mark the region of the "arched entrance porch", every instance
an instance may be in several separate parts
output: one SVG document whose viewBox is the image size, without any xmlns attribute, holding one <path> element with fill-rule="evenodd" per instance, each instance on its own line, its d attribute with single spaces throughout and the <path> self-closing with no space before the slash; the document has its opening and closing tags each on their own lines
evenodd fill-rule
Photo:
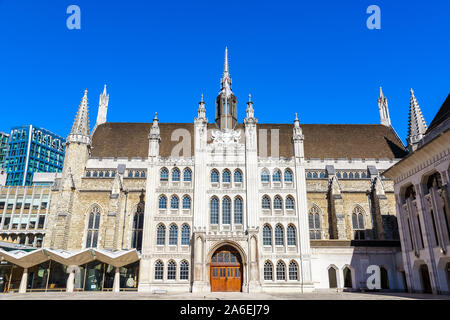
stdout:
<svg viewBox="0 0 450 320">
<path fill-rule="evenodd" d="M 241 292 L 242 288 L 244 273 L 244 266 L 242 257 L 238 249 L 229 244 L 224 244 L 214 251 L 209 262 L 210 266 L 210 284 L 212 292 Z"/>
</svg>

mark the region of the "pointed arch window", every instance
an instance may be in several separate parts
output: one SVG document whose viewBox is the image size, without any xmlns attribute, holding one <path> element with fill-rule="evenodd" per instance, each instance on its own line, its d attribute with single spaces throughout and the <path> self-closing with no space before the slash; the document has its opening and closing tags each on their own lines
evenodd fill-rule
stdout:
<svg viewBox="0 0 450 320">
<path fill-rule="evenodd" d="M 275 195 L 274 202 L 274 209 L 282 209 L 283 207 L 283 202 L 281 198 L 282 197 L 276 196 Z"/>
<path fill-rule="evenodd" d="M 293 181 L 292 174 L 291 170 L 287 169 L 286 169 L 284 173 L 284 181 L 287 183 L 289 183 Z"/>
<path fill-rule="evenodd" d="M 163 195 L 159 197 L 159 209 L 167 209 L 167 200 L 166 196 Z"/>
<path fill-rule="evenodd" d="M 287 241 L 289 246 L 295 246 L 296 244 L 296 236 L 295 227 L 293 225 L 289 225 L 287 229 Z"/>
<path fill-rule="evenodd" d="M 187 195 L 186 194 L 183 198 L 183 209 L 191 209 L 191 198 Z"/>
<path fill-rule="evenodd" d="M 261 176 L 261 181 L 265 183 L 268 182 L 270 182 L 270 176 L 268 170 L 267 171 L 266 169 L 262 171 Z"/>
<path fill-rule="evenodd" d="M 277 280 L 284 280 L 286 279 L 285 270 L 285 264 L 281 261 L 280 260 L 277 264 Z"/>
<path fill-rule="evenodd" d="M 165 245 L 165 237 L 166 229 L 164 225 L 160 225 L 157 229 L 157 245 Z"/>
<path fill-rule="evenodd" d="M 167 279 L 170 280 L 175 280 L 176 278 L 176 263 L 174 261 L 170 261 L 168 264 L 168 270 Z"/>
<path fill-rule="evenodd" d="M 189 278 L 189 265 L 187 261 L 182 261 L 180 264 L 180 280 L 188 280 Z"/>
<path fill-rule="evenodd" d="M 167 169 L 165 168 L 163 168 L 160 173 L 160 181 L 168 181 L 168 177 L 169 173 Z"/>
<path fill-rule="evenodd" d="M 223 171 L 222 178 L 222 182 L 225 183 L 230 183 L 231 181 L 231 175 L 230 171 L 226 169 L 226 170 Z"/>
<path fill-rule="evenodd" d="M 235 199 L 234 204 L 234 223 L 237 224 L 242 224 L 243 218 L 243 208 L 242 199 L 238 197 L 238 198 Z"/>
<path fill-rule="evenodd" d="M 157 261 L 155 264 L 155 280 L 162 280 L 163 278 L 164 269 L 164 265 L 162 261 Z"/>
<path fill-rule="evenodd" d="M 179 207 L 179 201 L 178 197 L 174 195 L 174 196 L 171 197 L 171 209 L 178 209 Z"/>
<path fill-rule="evenodd" d="M 225 197 L 222 202 L 222 224 L 230 224 L 231 222 L 231 200 L 227 197 Z"/>
<path fill-rule="evenodd" d="M 185 177 L 183 177 L 185 182 L 191 182 L 192 180 L 192 171 L 188 168 L 187 167 L 184 171 L 183 176 Z"/>
<path fill-rule="evenodd" d="M 280 170 L 275 170 L 273 174 L 273 182 L 281 182 L 281 174 Z"/>
<path fill-rule="evenodd" d="M 268 261 L 266 261 L 264 265 L 264 280 L 273 280 L 273 268 L 272 263 L 271 263 Z"/>
<path fill-rule="evenodd" d="M 170 229 L 169 230 L 169 245 L 177 245 L 178 229 L 176 225 L 171 225 Z"/>
<path fill-rule="evenodd" d="M 210 223 L 213 224 L 218 224 L 219 220 L 219 200 L 215 197 L 210 200 Z"/>
<path fill-rule="evenodd" d="M 216 169 L 212 170 L 210 178 L 211 178 L 211 183 L 219 183 L 219 173 Z"/>
<path fill-rule="evenodd" d="M 99 227 L 100 223 L 100 209 L 96 206 L 94 206 L 91 211 L 89 215 L 88 226 L 87 233 L 86 248 L 96 248 L 98 244 Z"/>
<path fill-rule="evenodd" d="M 291 261 L 289 265 L 289 280 L 298 280 L 298 267 L 296 262 L 292 261 Z"/>
<path fill-rule="evenodd" d="M 281 225 L 277 225 L 275 228 L 275 245 L 279 246 L 283 246 L 284 244 L 284 234 L 283 227 Z"/>
<path fill-rule="evenodd" d="M 308 216 L 309 220 L 310 239 L 315 240 L 321 239 L 321 231 L 320 216 L 319 209 L 315 206 L 313 206 L 310 210 L 310 212 Z"/>
<path fill-rule="evenodd" d="M 181 245 L 189 245 L 190 239 L 190 228 L 189 226 L 185 224 L 182 228 L 181 241 Z"/>
<path fill-rule="evenodd" d="M 136 249 L 137 251 L 141 251 L 142 247 L 143 226 L 144 218 L 144 212 L 145 204 L 143 203 L 139 203 L 135 212 L 133 222 L 132 239 L 132 243 L 131 247 Z"/>
<path fill-rule="evenodd" d="M 354 231 L 354 239 L 357 240 L 364 240 L 365 238 L 364 214 L 363 210 L 358 206 L 354 208 L 352 215 L 352 223 Z"/>
<path fill-rule="evenodd" d="M 271 246 L 272 244 L 272 232 L 270 226 L 266 225 L 264 225 L 263 230 L 263 245 L 267 246 Z"/>
<path fill-rule="evenodd" d="M 286 203 L 285 205 L 287 210 L 293 210 L 294 208 L 294 201 L 292 197 L 290 196 L 289 195 L 286 199 L 285 203 Z"/>
<path fill-rule="evenodd" d="M 265 209 L 270 209 L 271 205 L 270 207 L 270 198 L 268 196 L 264 196 L 262 199 L 262 208 Z"/>
<path fill-rule="evenodd" d="M 242 172 L 239 170 L 235 170 L 234 175 L 234 182 L 237 183 L 242 183 Z"/>
<path fill-rule="evenodd" d="M 180 170 L 178 168 L 174 168 L 172 171 L 172 181 L 175 182 L 179 182 L 180 180 Z"/>
</svg>

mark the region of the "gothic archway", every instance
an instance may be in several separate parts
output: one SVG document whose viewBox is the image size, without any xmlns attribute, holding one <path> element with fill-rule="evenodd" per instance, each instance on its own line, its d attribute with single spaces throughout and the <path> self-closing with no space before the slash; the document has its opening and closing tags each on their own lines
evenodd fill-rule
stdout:
<svg viewBox="0 0 450 320">
<path fill-rule="evenodd" d="M 244 271 L 243 261 L 241 255 L 237 249 L 230 245 L 223 245 L 216 250 L 213 254 L 210 261 L 210 279 L 211 291 L 214 292 L 221 291 L 242 292 L 243 276 L 243 269 Z"/>
</svg>

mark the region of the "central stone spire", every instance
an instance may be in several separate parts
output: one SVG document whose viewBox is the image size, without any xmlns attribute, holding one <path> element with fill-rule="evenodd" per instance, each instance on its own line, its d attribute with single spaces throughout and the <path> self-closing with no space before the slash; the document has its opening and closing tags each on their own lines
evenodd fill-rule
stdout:
<svg viewBox="0 0 450 320">
<path fill-rule="evenodd" d="M 224 69 L 221 81 L 221 90 L 218 95 L 216 99 L 215 118 L 216 125 L 221 129 L 233 129 L 237 122 L 237 100 L 232 91 L 232 82 L 229 70 L 228 51 L 225 47 Z"/>
</svg>

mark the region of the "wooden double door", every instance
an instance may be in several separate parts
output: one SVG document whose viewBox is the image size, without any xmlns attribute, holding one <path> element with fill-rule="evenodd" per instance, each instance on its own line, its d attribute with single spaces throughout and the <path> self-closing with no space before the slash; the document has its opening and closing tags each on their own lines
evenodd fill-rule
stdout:
<svg viewBox="0 0 450 320">
<path fill-rule="evenodd" d="M 242 288 L 242 265 L 240 256 L 235 249 L 228 247 L 223 247 L 216 252 L 212 257 L 210 271 L 211 291 L 225 291 L 240 292 Z"/>
</svg>

